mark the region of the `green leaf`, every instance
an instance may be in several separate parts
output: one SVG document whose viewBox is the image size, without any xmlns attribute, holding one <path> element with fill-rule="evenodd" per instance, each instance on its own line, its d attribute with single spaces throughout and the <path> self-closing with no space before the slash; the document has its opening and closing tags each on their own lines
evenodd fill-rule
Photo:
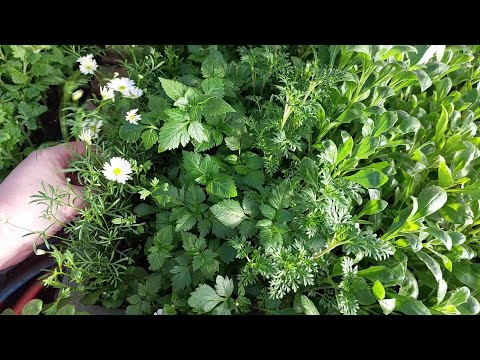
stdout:
<svg viewBox="0 0 480 360">
<path fill-rule="evenodd" d="M 374 123 L 373 136 L 377 137 L 387 131 L 394 126 L 398 119 L 397 113 L 392 111 L 389 111 L 382 113 Z"/>
<path fill-rule="evenodd" d="M 436 124 L 436 128 L 434 140 L 437 145 L 438 145 L 440 149 L 443 148 L 445 133 L 447 129 L 448 121 L 448 114 L 446 108 L 442 105 L 441 104 L 442 110 L 441 114 Z"/>
<path fill-rule="evenodd" d="M 150 215 L 159 211 L 157 208 L 152 206 L 145 203 L 140 203 L 140 204 L 136 206 L 133 210 L 133 212 L 137 215 L 141 217 Z"/>
<path fill-rule="evenodd" d="M 441 241 L 446 248 L 446 249 L 450 251 L 452 247 L 452 240 L 448 233 L 442 229 L 430 227 L 423 230 L 424 231 L 434 236 Z"/>
<path fill-rule="evenodd" d="M 183 215 L 177 220 L 175 231 L 188 231 L 194 227 L 196 223 L 196 219 L 195 218 L 192 214 L 188 213 L 187 213 Z"/>
<path fill-rule="evenodd" d="M 364 138 L 363 138 L 360 142 L 355 148 L 354 152 L 352 156 L 357 158 L 360 159 L 365 159 L 375 152 L 379 142 L 379 139 L 375 137 L 368 136 Z"/>
<path fill-rule="evenodd" d="M 224 94 L 224 83 L 222 79 L 220 78 L 208 78 L 204 80 L 203 80 L 201 85 L 203 90 L 206 95 L 211 95 L 219 98 L 223 98 Z"/>
<path fill-rule="evenodd" d="M 463 304 L 467 302 L 467 301 L 470 296 L 470 291 L 467 287 L 463 286 L 463 287 L 456 289 L 451 295 L 447 301 L 447 303 L 456 307 Z"/>
<path fill-rule="evenodd" d="M 204 77 L 209 78 L 223 78 L 226 74 L 224 66 L 225 66 L 225 62 L 221 53 L 217 51 L 211 51 L 209 55 L 205 59 L 202 63 L 201 68 L 201 72 Z"/>
<path fill-rule="evenodd" d="M 369 188 L 378 188 L 384 184 L 388 181 L 388 177 L 381 172 L 377 170 L 371 169 L 365 169 L 360 171 L 350 176 L 344 177 L 349 180 L 357 183 L 368 189 Z"/>
<path fill-rule="evenodd" d="M 452 272 L 456 279 L 462 283 L 474 289 L 480 289 L 480 264 L 478 263 L 471 264 L 463 262 L 459 262 L 454 264 Z"/>
<path fill-rule="evenodd" d="M 337 148 L 334 142 L 330 140 L 327 140 L 322 142 L 322 143 L 324 150 L 325 158 L 333 167 L 336 163 L 337 155 Z"/>
<path fill-rule="evenodd" d="M 234 181 L 232 177 L 228 175 L 220 174 L 222 173 L 217 173 L 211 181 L 207 185 L 206 189 L 208 193 L 215 195 L 221 198 L 229 198 L 237 196 L 237 189 Z"/>
<path fill-rule="evenodd" d="M 406 315 L 431 315 L 430 310 L 420 301 L 409 297 L 393 294 L 390 296 L 396 300 L 395 305 L 395 310 L 399 311 Z"/>
<path fill-rule="evenodd" d="M 191 277 L 189 266 L 186 264 L 181 264 L 174 266 L 170 273 L 174 274 L 172 278 L 172 288 L 174 292 L 176 292 L 180 290 L 185 288 L 190 285 L 192 280 Z M 178 263 L 178 259 L 177 257 L 177 261 Z"/>
<path fill-rule="evenodd" d="M 346 110 L 337 118 L 335 122 L 339 124 L 348 123 L 362 116 L 362 114 L 360 110 L 354 109 L 350 109 Z"/>
<path fill-rule="evenodd" d="M 299 165 L 299 172 L 300 176 L 305 182 L 314 186 L 317 187 L 319 169 L 315 162 L 309 158 L 305 157 L 306 158 L 303 158 Z"/>
<path fill-rule="evenodd" d="M 377 300 L 383 300 L 385 297 L 385 290 L 382 284 L 379 280 L 376 280 L 373 285 L 372 290 L 372 291 L 374 295 Z"/>
<path fill-rule="evenodd" d="M 165 92 L 171 99 L 175 101 L 182 97 L 185 93 L 187 89 L 187 86 L 178 81 L 163 78 L 159 77 L 162 87 Z"/>
<path fill-rule="evenodd" d="M 418 197 L 418 209 L 417 213 L 413 216 L 412 221 L 416 221 L 417 220 L 425 217 L 435 212 L 441 208 L 446 203 L 447 199 L 447 194 L 444 189 L 438 186 L 431 186 L 421 191 Z"/>
<path fill-rule="evenodd" d="M 443 279 L 442 274 L 442 272 L 440 266 L 437 261 L 423 251 L 419 251 L 415 253 L 426 265 L 430 271 L 431 271 L 435 278 L 437 282 L 438 282 Z"/>
<path fill-rule="evenodd" d="M 383 299 L 378 301 L 380 306 L 382 310 L 385 315 L 389 315 L 395 309 L 396 305 L 396 300 L 394 299 Z"/>
<path fill-rule="evenodd" d="M 236 137 L 225 137 L 225 143 L 228 148 L 232 151 L 237 151 L 241 149 L 241 147 L 240 140 Z"/>
<path fill-rule="evenodd" d="M 381 58 L 382 62 L 383 61 L 395 55 L 400 54 L 404 54 L 408 52 L 412 52 L 417 53 L 417 49 L 415 47 L 408 45 L 395 45 L 384 54 Z"/>
<path fill-rule="evenodd" d="M 121 127 L 119 131 L 119 135 L 121 139 L 126 141 L 128 143 L 136 142 L 140 137 L 142 133 L 142 132 L 145 128 L 143 125 L 139 124 L 124 123 Z"/>
<path fill-rule="evenodd" d="M 276 210 L 272 207 L 266 204 L 261 204 L 259 207 L 260 210 L 263 215 L 269 219 L 274 219 L 276 214 Z"/>
<path fill-rule="evenodd" d="M 12 68 L 11 70 L 10 68 L 10 75 L 13 83 L 16 84 L 23 84 L 27 82 L 29 77 L 22 72 L 16 69 Z"/>
<path fill-rule="evenodd" d="M 284 181 L 273 188 L 270 196 L 268 199 L 269 204 L 278 210 L 284 208 L 288 208 L 290 205 L 292 199 L 293 191 L 290 186 L 290 181 Z"/>
<path fill-rule="evenodd" d="M 7 308 L 1 313 L 0 314 L 1 315 L 17 315 L 11 308 Z"/>
<path fill-rule="evenodd" d="M 432 81 L 426 72 L 422 70 L 413 70 L 412 72 L 417 78 L 422 92 L 429 88 L 432 84 Z"/>
<path fill-rule="evenodd" d="M 386 208 L 388 204 L 389 203 L 384 200 L 380 199 L 375 199 L 367 202 L 357 217 L 361 217 L 367 215 L 374 215 L 382 211 Z"/>
<path fill-rule="evenodd" d="M 192 266 L 193 270 L 200 270 L 206 278 L 212 278 L 214 274 L 218 272 L 219 268 L 219 262 L 215 259 L 218 255 L 210 249 L 207 249 L 202 252 L 195 255 L 192 262 Z"/>
<path fill-rule="evenodd" d="M 178 148 L 181 143 L 183 147 L 189 142 L 190 137 L 187 130 L 188 122 L 180 122 L 170 121 L 165 123 L 160 130 L 158 142 L 159 146 L 159 152 Z"/>
<path fill-rule="evenodd" d="M 300 300 L 301 305 L 303 309 L 303 311 L 305 315 L 320 315 L 317 309 L 314 304 L 307 296 L 303 295 L 301 295 Z"/>
<path fill-rule="evenodd" d="M 198 115 L 211 116 L 220 115 L 231 112 L 236 112 L 227 102 L 222 99 L 215 97 L 211 97 L 202 104 L 203 105 L 198 106 Z"/>
<path fill-rule="evenodd" d="M 336 161 L 336 165 L 338 164 L 350 154 L 352 150 L 353 146 L 353 141 L 352 137 L 347 134 L 345 135 L 347 135 L 346 139 L 342 145 L 340 145 L 337 156 Z"/>
<path fill-rule="evenodd" d="M 207 285 L 201 283 L 194 292 L 192 292 L 188 300 L 188 305 L 198 312 L 203 313 L 209 312 L 215 308 L 218 304 L 224 301 L 224 298 L 219 296 L 214 289 Z"/>
<path fill-rule="evenodd" d="M 223 200 L 222 202 L 212 206 L 210 208 L 212 212 L 219 221 L 224 225 L 231 228 L 237 227 L 243 220 L 247 218 L 244 213 L 240 203 L 234 200 Z"/>
<path fill-rule="evenodd" d="M 462 304 L 457 307 L 458 311 L 463 315 L 476 315 L 480 313 L 480 304 L 477 299 L 472 296 L 470 296 L 465 303 Z"/>
<path fill-rule="evenodd" d="M 219 295 L 227 299 L 231 297 L 232 294 L 234 289 L 234 285 L 233 280 L 229 279 L 228 276 L 224 277 L 223 277 L 219 275 L 216 278 L 216 282 L 215 289 L 218 295 Z"/>
<path fill-rule="evenodd" d="M 56 312 L 56 315 L 75 315 L 75 306 L 71 304 L 67 304 L 63 306 Z"/>
<path fill-rule="evenodd" d="M 439 185 L 443 188 L 447 188 L 451 186 L 453 184 L 453 180 L 451 171 L 444 161 L 439 162 L 438 175 L 438 181 Z"/>
<path fill-rule="evenodd" d="M 151 148 L 158 140 L 158 136 L 156 130 L 152 129 L 147 129 L 149 130 L 144 131 L 141 135 L 142 142 L 144 146 L 147 150 Z"/>
<path fill-rule="evenodd" d="M 345 52 L 354 52 L 363 53 L 369 56 L 370 58 L 371 50 L 371 46 L 369 45 L 345 45 Z"/>
<path fill-rule="evenodd" d="M 191 122 L 188 128 L 188 134 L 198 142 L 200 143 L 204 141 L 207 141 L 209 137 L 207 132 L 203 125 L 199 122 L 198 121 L 194 121 L 192 122 Z"/>
<path fill-rule="evenodd" d="M 147 258 L 149 263 L 149 269 L 153 271 L 161 270 L 166 260 L 171 257 L 171 254 L 166 251 L 165 249 L 162 249 L 158 252 L 150 253 Z"/>
<path fill-rule="evenodd" d="M 24 315 L 39 315 L 42 309 L 43 305 L 43 301 L 39 299 L 31 299 L 23 308 L 21 314 Z"/>
</svg>

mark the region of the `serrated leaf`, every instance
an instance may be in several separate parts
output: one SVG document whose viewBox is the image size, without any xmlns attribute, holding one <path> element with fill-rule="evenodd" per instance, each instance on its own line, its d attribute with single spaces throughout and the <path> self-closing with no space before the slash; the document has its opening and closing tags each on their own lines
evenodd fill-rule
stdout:
<svg viewBox="0 0 480 360">
<path fill-rule="evenodd" d="M 141 134 L 142 143 L 147 150 L 151 148 L 156 143 L 158 139 L 158 135 L 155 129 L 149 129 L 145 131 Z"/>
<path fill-rule="evenodd" d="M 171 257 L 170 253 L 164 249 L 160 249 L 158 252 L 150 253 L 147 258 L 150 266 L 149 267 L 150 270 L 155 271 L 162 269 L 163 266 L 166 260 Z"/>
<path fill-rule="evenodd" d="M 199 115 L 208 116 L 213 116 L 220 115 L 231 112 L 236 112 L 227 102 L 222 99 L 216 97 L 212 97 L 207 100 L 201 105 L 197 109 Z"/>
<path fill-rule="evenodd" d="M 191 284 L 191 276 L 189 267 L 190 266 L 181 264 L 173 267 L 172 271 L 170 272 L 174 274 L 172 278 L 172 287 L 173 291 L 177 292 L 178 291 L 185 288 Z"/>
<path fill-rule="evenodd" d="M 312 185 L 316 187 L 318 186 L 317 181 L 318 183 L 318 175 L 319 169 L 315 162 L 309 158 L 305 157 L 307 158 L 303 158 L 299 165 L 299 174 L 302 179 L 307 183 Z"/>
<path fill-rule="evenodd" d="M 124 123 L 121 127 L 119 131 L 119 137 L 129 143 L 132 143 L 138 141 L 141 136 L 142 132 L 145 128 L 143 125 L 139 124 Z"/>
<path fill-rule="evenodd" d="M 300 300 L 301 305 L 303 309 L 305 315 L 320 315 L 317 309 L 312 301 L 306 296 L 305 295 L 301 295 Z"/>
<path fill-rule="evenodd" d="M 224 225 L 231 228 L 237 227 L 243 220 L 247 218 L 244 213 L 240 203 L 234 200 L 223 200 L 222 202 L 212 206 L 210 208 L 212 212 L 219 221 Z"/>
<path fill-rule="evenodd" d="M 204 313 L 208 312 L 212 310 L 220 303 L 224 301 L 224 298 L 219 296 L 214 289 L 207 285 L 201 283 L 196 290 L 192 292 L 188 300 L 188 305 L 198 312 Z"/>
<path fill-rule="evenodd" d="M 216 282 L 215 289 L 218 295 L 219 295 L 227 299 L 231 297 L 232 294 L 234 289 L 234 285 L 233 280 L 228 278 L 228 276 L 223 277 L 219 275 L 216 278 Z"/>
<path fill-rule="evenodd" d="M 196 219 L 195 218 L 192 214 L 188 213 L 183 215 L 178 219 L 176 224 L 175 231 L 188 231 L 194 227 L 196 223 Z"/>
<path fill-rule="evenodd" d="M 203 80 L 201 85 L 203 90 L 206 95 L 211 95 L 219 98 L 223 98 L 224 94 L 224 83 L 222 79 L 220 78 L 208 78 L 204 80 Z"/>
<path fill-rule="evenodd" d="M 159 77 L 162 87 L 165 92 L 171 99 L 175 101 L 182 97 L 185 93 L 187 89 L 187 86 L 186 86 L 182 83 L 178 81 L 163 78 Z"/>
<path fill-rule="evenodd" d="M 184 147 L 188 142 L 190 137 L 187 130 L 188 122 L 178 122 L 170 121 L 165 123 L 160 130 L 158 142 L 159 146 L 159 151 L 171 150 L 178 148 L 181 143 Z"/>
<path fill-rule="evenodd" d="M 212 51 L 205 59 L 202 63 L 201 68 L 201 72 L 204 77 L 209 78 L 223 78 L 226 74 L 224 66 L 225 62 L 221 53 L 217 51 Z"/>
<path fill-rule="evenodd" d="M 195 121 L 191 122 L 188 128 L 188 134 L 198 142 L 200 143 L 208 140 L 208 133 L 202 124 L 198 121 Z"/>
<path fill-rule="evenodd" d="M 237 189 L 234 181 L 232 177 L 227 175 L 217 173 L 211 181 L 207 185 L 206 189 L 208 193 L 215 195 L 221 198 L 229 198 L 237 196 Z"/>
<path fill-rule="evenodd" d="M 224 138 L 226 146 L 232 151 L 237 151 L 241 149 L 240 140 L 236 137 L 226 137 Z"/>
</svg>

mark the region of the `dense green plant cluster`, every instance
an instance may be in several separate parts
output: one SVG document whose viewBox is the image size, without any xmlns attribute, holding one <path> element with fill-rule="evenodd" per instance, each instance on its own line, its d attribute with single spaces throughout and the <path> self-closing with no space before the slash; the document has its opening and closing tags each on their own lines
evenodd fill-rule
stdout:
<svg viewBox="0 0 480 360">
<path fill-rule="evenodd" d="M 32 134 L 35 130 L 40 129 L 47 133 L 48 129 L 42 128 L 39 117 L 48 111 L 47 97 L 49 90 L 58 85 L 66 85 L 77 57 L 76 55 L 59 46 L 38 45 L 24 46 L 13 45 L 9 46 L 1 45 L 0 50 L 0 179 L 4 178 L 12 167 L 18 164 L 28 152 L 33 151 L 39 144 L 38 140 L 32 138 Z M 56 90 L 61 97 L 63 87 Z M 50 140 L 58 140 L 54 137 L 50 136 Z M 48 139 L 48 135 L 41 137 Z M 68 96 L 72 94 L 67 92 Z"/>
<path fill-rule="evenodd" d="M 72 136 L 79 137 L 86 121 L 102 121 L 103 126 L 85 155 L 76 159 L 70 167 L 85 187 L 85 198 L 89 205 L 65 230 L 69 237 L 61 247 L 52 247 L 59 266 L 45 282 L 60 287 L 63 274 L 71 280 L 69 286 L 85 295 L 84 302 L 125 308 L 127 314 L 151 314 L 161 307 L 164 314 L 186 313 L 349 314 L 475 314 L 479 312 L 480 271 L 478 234 L 480 221 L 479 144 L 478 132 L 480 75 L 479 46 L 204 46 L 128 47 L 123 61 L 129 76 L 145 94 L 136 98 L 93 99 L 96 108 L 76 107 L 70 115 Z M 125 158 L 132 166 L 131 178 L 124 185 L 103 177 L 101 169 L 111 157 Z M 131 109 L 138 109 L 139 123 L 127 122 L 124 117 Z M 42 197 L 54 203 L 62 197 L 46 192 Z M 100 79 L 101 87 L 112 79 Z"/>
</svg>

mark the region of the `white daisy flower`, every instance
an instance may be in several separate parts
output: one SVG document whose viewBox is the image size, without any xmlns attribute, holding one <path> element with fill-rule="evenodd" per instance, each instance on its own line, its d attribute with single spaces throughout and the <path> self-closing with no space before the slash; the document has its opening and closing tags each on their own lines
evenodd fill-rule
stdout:
<svg viewBox="0 0 480 360">
<path fill-rule="evenodd" d="M 163 309 L 158 309 L 155 313 L 154 311 L 154 315 L 163 315 Z"/>
<path fill-rule="evenodd" d="M 92 137 L 93 139 L 98 138 L 98 136 L 100 132 L 100 130 L 103 125 L 103 121 L 99 119 L 86 119 L 82 126 L 83 129 L 90 129 L 92 133 Z"/>
<path fill-rule="evenodd" d="M 132 173 L 131 164 L 126 160 L 120 157 L 112 157 L 109 162 L 106 162 L 103 167 L 102 173 L 107 179 L 113 181 L 117 181 L 118 183 L 125 184 L 126 180 L 132 178 L 128 175 Z"/>
<path fill-rule="evenodd" d="M 135 86 L 135 85 L 134 81 L 128 78 L 122 77 L 120 78 L 115 78 L 109 81 L 107 85 L 107 87 L 115 91 L 118 91 L 123 94 L 121 95 L 128 96 L 131 87 Z"/>
<path fill-rule="evenodd" d="M 138 98 L 142 96 L 144 92 L 143 90 L 135 86 L 131 86 L 127 95 L 125 95 L 125 97 L 134 99 Z"/>
<path fill-rule="evenodd" d="M 85 142 L 86 144 L 91 145 L 92 143 L 92 138 L 95 134 L 93 132 L 90 128 L 83 128 L 81 133 L 79 137 L 79 139 Z"/>
<path fill-rule="evenodd" d="M 115 99 L 114 94 L 114 90 L 106 86 L 104 87 L 100 87 L 100 93 L 102 97 L 103 100 L 108 100 L 113 99 L 113 102 Z"/>
<path fill-rule="evenodd" d="M 94 71 L 98 69 L 98 65 L 96 61 L 93 57 L 93 54 L 88 54 L 88 55 L 78 58 L 77 61 L 80 65 L 79 66 L 80 72 L 85 75 L 90 74 L 94 74 Z"/>
<path fill-rule="evenodd" d="M 141 119 L 141 115 L 136 113 L 139 111 L 137 110 L 139 109 L 133 109 L 129 111 L 128 111 L 126 115 L 125 120 L 132 124 L 138 124 L 138 120 L 139 122 Z"/>
</svg>

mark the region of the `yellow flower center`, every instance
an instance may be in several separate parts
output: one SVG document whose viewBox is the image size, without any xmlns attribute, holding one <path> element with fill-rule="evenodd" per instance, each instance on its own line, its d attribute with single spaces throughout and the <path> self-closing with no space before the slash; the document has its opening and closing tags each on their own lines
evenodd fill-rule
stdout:
<svg viewBox="0 0 480 360">
<path fill-rule="evenodd" d="M 121 169 L 117 167 L 118 168 L 114 168 L 113 171 L 113 173 L 117 176 L 121 174 Z"/>
<path fill-rule="evenodd" d="M 126 86 L 122 85 L 119 86 L 119 91 L 123 91 L 126 90 Z"/>
</svg>

